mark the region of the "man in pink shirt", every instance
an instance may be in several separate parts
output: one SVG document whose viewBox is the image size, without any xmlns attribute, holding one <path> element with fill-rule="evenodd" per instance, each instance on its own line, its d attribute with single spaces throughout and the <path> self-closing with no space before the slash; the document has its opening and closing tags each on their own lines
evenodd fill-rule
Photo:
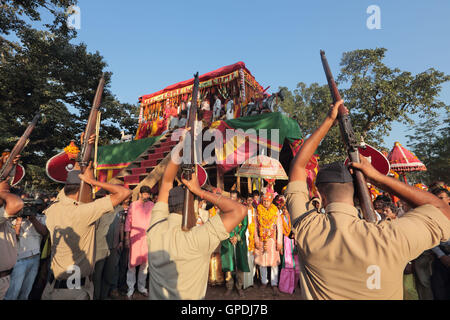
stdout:
<svg viewBox="0 0 450 320">
<path fill-rule="evenodd" d="M 133 294 L 136 282 L 136 267 L 139 266 L 138 283 L 138 291 L 145 296 L 148 296 L 148 292 L 146 288 L 146 280 L 148 272 L 148 248 L 146 240 L 146 231 L 150 225 L 151 214 L 154 203 L 150 200 L 151 194 L 151 190 L 147 185 L 140 188 L 139 200 L 135 201 L 131 203 L 125 223 L 125 245 L 130 247 L 129 263 L 127 275 L 128 297 L 130 300 Z"/>
</svg>

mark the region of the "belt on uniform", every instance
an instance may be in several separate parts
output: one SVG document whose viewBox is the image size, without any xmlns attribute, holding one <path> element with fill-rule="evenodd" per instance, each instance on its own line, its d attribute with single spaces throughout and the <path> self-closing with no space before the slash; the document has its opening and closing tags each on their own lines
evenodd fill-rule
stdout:
<svg viewBox="0 0 450 320">
<path fill-rule="evenodd" d="M 6 277 L 7 276 L 11 274 L 13 269 L 8 269 L 10 270 L 1 271 L 0 274 L 0 278 Z"/>
<path fill-rule="evenodd" d="M 449 255 L 450 253 L 450 246 L 448 245 L 439 245 L 439 248 L 447 255 Z"/>
<path fill-rule="evenodd" d="M 49 280 L 50 284 L 51 283 L 54 281 L 55 281 L 54 288 L 55 289 L 68 289 L 67 284 L 67 279 L 59 280 L 55 280 L 53 273 L 52 275 L 51 273 Z M 80 279 L 80 286 L 84 286 L 85 285 L 86 277 L 84 277 Z"/>
</svg>

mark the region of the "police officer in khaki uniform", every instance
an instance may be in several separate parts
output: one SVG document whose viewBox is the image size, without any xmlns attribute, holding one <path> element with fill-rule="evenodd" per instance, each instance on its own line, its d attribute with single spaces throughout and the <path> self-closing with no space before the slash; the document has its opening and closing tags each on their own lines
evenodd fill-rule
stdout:
<svg viewBox="0 0 450 320">
<path fill-rule="evenodd" d="M 423 252 L 450 238 L 450 209 L 444 202 L 429 193 L 381 174 L 362 156 L 361 163 L 353 163 L 353 167 L 361 170 L 372 184 L 408 202 L 413 209 L 398 219 L 369 223 L 360 218 L 354 204 L 354 187 L 348 169 L 341 164 L 337 163 L 321 168 L 316 179 L 316 184 L 321 195 L 326 214 L 311 211 L 307 189 L 305 167 L 321 141 L 335 122 L 341 100 L 331 108 L 323 124 L 308 138 L 292 163 L 289 184 L 286 191 L 288 208 L 293 224 L 293 231 L 299 245 L 302 298 L 308 299 L 403 299 L 403 271 L 408 263 Z"/>
<path fill-rule="evenodd" d="M 6 180 L 0 183 L 0 300 L 3 300 L 10 283 L 10 275 L 17 259 L 17 246 L 15 232 L 10 218 L 14 218 L 17 213 L 23 209 L 23 201 L 17 196 L 9 192 L 9 184 Z"/>
<path fill-rule="evenodd" d="M 205 297 L 207 287 L 210 257 L 221 241 L 227 239 L 230 232 L 247 216 L 247 209 L 238 202 L 201 189 L 195 174 L 190 181 L 182 180 L 185 185 L 197 196 L 217 206 L 221 213 L 214 216 L 201 226 L 197 226 L 186 232 L 181 229 L 184 198 L 184 189 L 180 186 L 173 189 L 173 182 L 179 167 L 171 158 L 164 174 L 158 197 L 158 201 L 153 208 L 150 227 L 147 233 L 147 240 L 149 252 L 149 298 L 159 300 L 165 299 L 176 300 L 197 300 Z"/>
<path fill-rule="evenodd" d="M 95 181 L 90 163 L 84 174 L 77 170 L 69 172 L 65 187 L 59 194 L 56 202 L 45 211 L 47 227 L 50 233 L 52 246 L 51 271 L 50 279 L 42 295 L 42 300 L 88 300 L 93 298 L 93 286 L 90 279 L 94 269 L 95 222 L 103 215 L 111 211 L 131 194 L 130 190 L 121 186 Z M 100 187 L 111 194 L 90 203 L 77 202 L 81 180 L 93 186 Z M 90 141 L 94 142 L 91 136 Z"/>
</svg>

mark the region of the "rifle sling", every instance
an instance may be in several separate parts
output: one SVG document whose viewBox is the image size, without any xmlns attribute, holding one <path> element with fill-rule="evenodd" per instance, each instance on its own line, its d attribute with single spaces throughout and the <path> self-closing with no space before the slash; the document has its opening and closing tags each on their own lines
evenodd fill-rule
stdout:
<svg viewBox="0 0 450 320">
<path fill-rule="evenodd" d="M 151 231 L 151 229 L 160 223 L 161 223 L 168 220 L 169 219 L 166 218 L 162 219 L 158 221 L 151 226 L 150 225 L 149 229 L 147 229 L 146 233 L 147 231 L 147 233 Z"/>
</svg>

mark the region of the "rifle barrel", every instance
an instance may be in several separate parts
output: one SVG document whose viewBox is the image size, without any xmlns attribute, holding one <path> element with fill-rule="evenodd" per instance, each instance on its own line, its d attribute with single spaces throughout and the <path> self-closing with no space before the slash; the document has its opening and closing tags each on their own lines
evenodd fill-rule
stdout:
<svg viewBox="0 0 450 320">
<path fill-rule="evenodd" d="M 3 181 L 7 179 L 14 167 L 13 161 L 22 151 L 25 147 L 28 139 L 34 129 L 35 128 L 40 117 L 40 113 L 38 111 L 21 137 L 17 142 L 11 152 L 6 162 L 2 168 L 0 174 L 0 181 Z"/>
<path fill-rule="evenodd" d="M 339 113 L 338 117 L 341 135 L 347 150 L 348 156 L 351 162 L 360 163 L 358 145 L 356 140 L 350 118 L 346 113 L 344 105 L 342 104 L 339 109 Z M 376 220 L 373 206 L 364 174 L 359 170 L 354 169 L 354 173 L 353 175 L 357 192 L 360 202 L 361 209 L 365 220 L 369 222 L 375 222 Z M 342 99 L 335 82 L 324 51 L 320 51 L 322 63 L 333 100 L 333 104 Z"/>
<path fill-rule="evenodd" d="M 195 144 L 195 132 L 197 109 L 197 104 L 199 85 L 199 75 L 197 72 L 194 76 L 194 81 L 191 106 L 189 112 L 189 121 L 186 127 L 190 127 L 189 135 L 186 136 L 186 138 L 190 138 L 185 141 L 185 148 L 183 153 L 189 150 L 190 156 L 190 163 L 185 163 L 182 167 L 183 173 L 182 173 L 185 179 L 190 180 L 194 171 L 195 166 L 194 162 Z M 188 231 L 195 226 L 194 197 L 191 191 L 187 188 L 185 188 L 185 194 L 182 217 L 182 231 Z"/>
<path fill-rule="evenodd" d="M 104 79 L 104 73 L 99 82 L 93 102 L 92 106 L 84 134 L 84 138 L 82 146 L 80 153 L 80 168 L 82 173 L 84 173 L 89 164 L 92 155 L 93 145 L 89 144 L 89 140 L 90 136 L 96 132 L 96 126 L 98 114 L 104 89 L 105 80 Z M 78 199 L 79 202 L 85 203 L 92 202 L 92 187 L 83 181 L 81 181 Z"/>
</svg>

